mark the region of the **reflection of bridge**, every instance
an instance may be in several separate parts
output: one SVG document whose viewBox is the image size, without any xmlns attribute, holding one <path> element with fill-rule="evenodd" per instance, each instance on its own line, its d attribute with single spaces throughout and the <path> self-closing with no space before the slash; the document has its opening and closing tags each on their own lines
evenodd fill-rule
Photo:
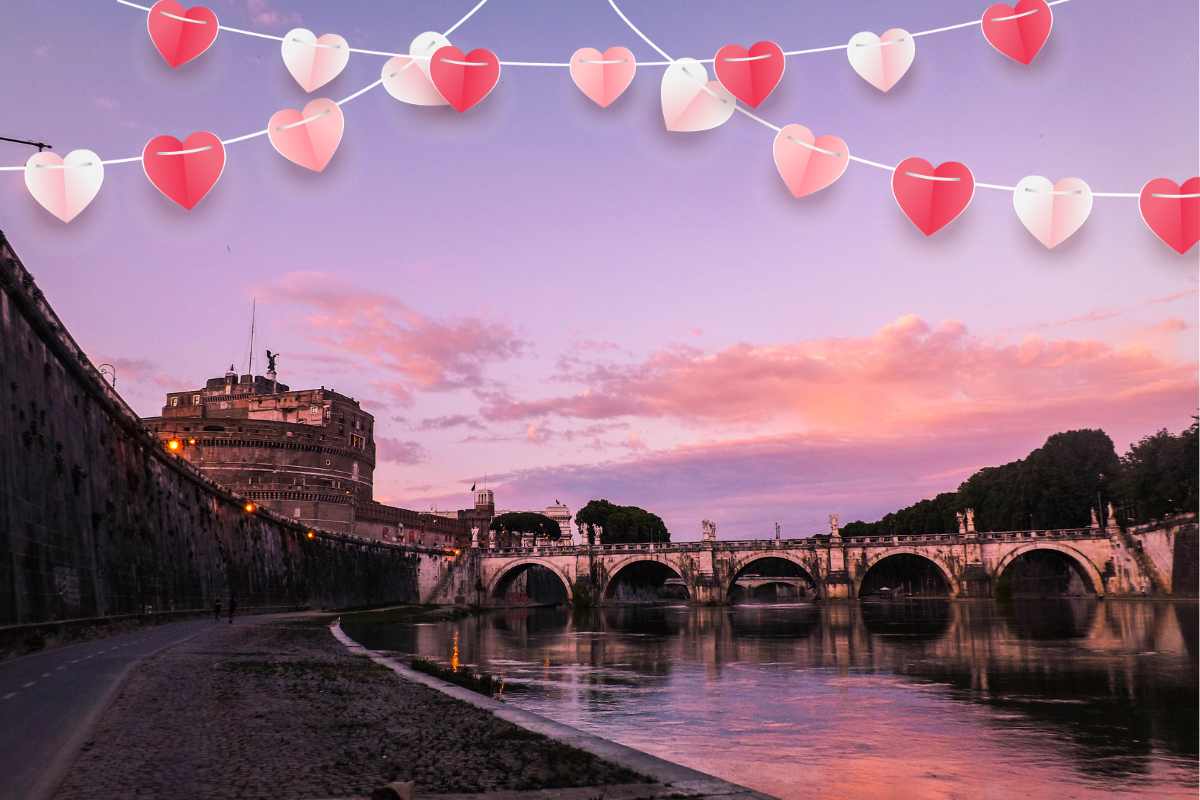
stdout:
<svg viewBox="0 0 1200 800">
<path fill-rule="evenodd" d="M 691 601 L 726 603 L 735 585 L 746 587 L 782 582 L 810 589 L 819 599 L 854 598 L 878 589 L 882 574 L 903 582 L 905 570 L 924 571 L 923 586 L 928 592 L 953 597 L 990 597 L 1014 565 L 1032 556 L 1056 558 L 1070 574 L 1071 586 L 1082 593 L 1105 595 L 1173 594 L 1176 590 L 1176 553 L 1182 546 L 1194 571 L 1197 529 L 1195 514 L 1180 516 L 1161 524 L 1127 529 L 1103 528 L 845 538 L 827 535 L 802 539 L 683 542 L 666 544 L 580 545 L 468 550 L 457 561 L 456 578 L 443 594 L 421 598 L 432 602 L 499 602 L 513 581 L 536 565 L 558 577 L 570 602 L 578 585 L 585 582 L 599 599 L 612 598 L 621 572 L 640 564 L 654 564 L 661 577 L 685 588 Z M 1189 576 L 1179 586 L 1178 593 L 1195 593 Z"/>
</svg>

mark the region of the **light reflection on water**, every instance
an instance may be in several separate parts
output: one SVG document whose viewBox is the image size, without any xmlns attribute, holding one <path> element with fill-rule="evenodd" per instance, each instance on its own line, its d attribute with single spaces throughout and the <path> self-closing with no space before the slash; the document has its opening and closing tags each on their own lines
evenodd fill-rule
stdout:
<svg viewBox="0 0 1200 800">
<path fill-rule="evenodd" d="M 507 702 L 782 798 L 984 798 L 1197 797 L 1197 603 L 1078 599 L 997 605 L 986 601 L 710 607 L 612 607 L 574 616 L 568 609 L 509 610 L 431 625 L 348 626 L 348 633 L 369 647 L 449 661 L 456 642 L 461 663 L 504 676 Z"/>
</svg>

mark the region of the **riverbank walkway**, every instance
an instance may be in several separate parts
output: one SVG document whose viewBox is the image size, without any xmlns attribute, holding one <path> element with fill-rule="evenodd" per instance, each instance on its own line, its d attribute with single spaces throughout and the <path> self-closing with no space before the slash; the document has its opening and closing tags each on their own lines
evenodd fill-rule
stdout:
<svg viewBox="0 0 1200 800">
<path fill-rule="evenodd" d="M 395 781 L 414 781 L 417 797 L 439 796 L 542 799 L 580 797 L 583 786 L 624 799 L 701 796 L 657 783 L 591 754 L 535 733 L 351 653 L 329 633 L 330 615 L 310 613 L 238 618 L 234 625 L 210 620 L 183 622 L 48 651 L 0 665 L 0 687 L 15 694 L 2 702 L 0 797 L 80 799 L 186 797 L 196 800 L 369 797 L 377 788 Z"/>
</svg>

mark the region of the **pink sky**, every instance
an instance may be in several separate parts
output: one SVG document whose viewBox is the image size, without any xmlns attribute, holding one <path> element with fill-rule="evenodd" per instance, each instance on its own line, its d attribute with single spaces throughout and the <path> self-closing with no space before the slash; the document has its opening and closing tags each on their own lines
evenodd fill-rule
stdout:
<svg viewBox="0 0 1200 800">
<path fill-rule="evenodd" d="M 494 93 L 469 113 L 404 107 L 377 90 L 346 106 L 346 139 L 325 174 L 308 174 L 282 159 L 261 139 L 232 146 L 222 181 L 191 214 L 169 206 L 133 166 L 111 166 L 99 199 L 68 227 L 32 204 L 18 173 L 0 173 L 0 225 L 88 353 L 118 366 L 120 390 L 142 414 L 157 413 L 166 390 L 190 388 L 244 360 L 250 298 L 258 297 L 259 347 L 280 351 L 280 378 L 295 387 L 327 385 L 358 398 L 377 418 L 377 496 L 409 507 L 459 507 L 486 474 L 502 508 L 539 508 L 559 498 L 575 509 L 592 497 L 642 505 L 664 515 L 676 538 L 696 538 L 701 518 L 716 519 L 724 536 L 769 535 L 777 519 L 792 536 L 824 529 L 827 513 L 867 519 L 955 485 L 977 468 L 1021 457 L 1057 430 L 1102 426 L 1119 446 L 1160 427 L 1184 428 L 1197 408 L 1197 251 L 1178 257 L 1145 230 L 1133 200 L 1099 198 L 1084 229 L 1053 252 L 1040 247 L 1015 219 L 1008 193 L 980 190 L 962 218 L 927 240 L 898 213 L 884 173 L 854 165 L 837 184 L 812 198 L 792 199 L 773 170 L 770 132 L 740 117 L 707 134 L 665 133 L 657 102 L 660 68 L 642 67 L 629 92 L 604 111 L 582 99 L 563 71 L 506 68 Z M 1144 14 L 1108 0 L 1077 0 L 1057 7 L 1050 43 L 1030 68 L 1004 61 L 973 28 L 921 38 L 912 72 L 886 96 L 853 75 L 842 52 L 790 59 L 782 84 L 757 113 L 844 137 L 855 153 L 890 164 L 912 155 L 967 162 L 979 180 L 1012 185 L 1025 175 L 1082 176 L 1097 191 L 1136 191 L 1151 176 L 1182 180 L 1198 172 L 1197 4 L 1166 0 Z M 144 14 L 104 0 L 82 3 L 51 26 L 40 3 L 13 0 L 0 35 L 9 62 L 0 79 L 10 110 L 0 134 L 50 140 L 60 153 L 86 146 L 111 159 L 135 154 L 152 135 L 209 129 L 226 138 L 261 128 L 272 112 L 306 98 L 280 65 L 277 43 L 223 34 L 205 56 L 176 72 L 165 67 L 146 41 Z M 724 43 L 774 38 L 787 49 L 842 43 L 858 30 L 925 29 L 965 20 L 983 9 L 947 0 L 911 5 L 821 2 L 804 4 L 632 3 L 625 10 L 672 55 L 708 58 Z M 344 34 L 355 47 L 402 50 L 417 32 L 447 27 L 473 3 L 418 0 L 385 8 L 366 0 L 210 0 L 225 24 L 280 34 L 296 25 Z M 577 46 L 627 45 L 643 60 L 657 58 L 600 1 L 572 4 L 492 1 L 451 37 L 463 49 L 486 45 L 507 59 L 565 60 Z M 344 74 L 315 96 L 342 97 L 378 77 L 381 59 L 355 54 Z M 21 164 L 29 153 L 13 146 L 0 163 Z"/>
</svg>

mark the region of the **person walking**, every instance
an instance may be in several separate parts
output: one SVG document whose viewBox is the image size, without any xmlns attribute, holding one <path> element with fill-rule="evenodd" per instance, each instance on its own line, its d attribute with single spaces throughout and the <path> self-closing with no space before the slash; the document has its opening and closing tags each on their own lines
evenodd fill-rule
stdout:
<svg viewBox="0 0 1200 800">
<path fill-rule="evenodd" d="M 237 600 L 235 596 L 231 595 L 229 600 L 228 619 L 229 624 L 232 624 L 236 611 Z"/>
<path fill-rule="evenodd" d="M 213 605 L 214 621 L 219 622 L 221 614 L 222 607 L 222 603 L 219 599 L 215 599 Z"/>
</svg>

